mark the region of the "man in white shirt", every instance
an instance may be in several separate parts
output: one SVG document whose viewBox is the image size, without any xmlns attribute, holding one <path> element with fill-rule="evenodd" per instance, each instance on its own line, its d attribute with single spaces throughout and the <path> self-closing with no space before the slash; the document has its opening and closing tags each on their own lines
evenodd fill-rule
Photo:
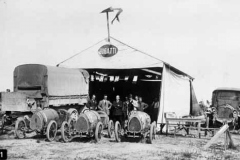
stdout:
<svg viewBox="0 0 240 160">
<path fill-rule="evenodd" d="M 110 108 L 111 110 L 112 104 L 108 99 L 107 101 L 107 95 L 104 95 L 104 99 L 99 102 L 98 108 L 101 110 L 102 110 L 108 115 L 110 114 L 110 110 L 109 112 Z"/>
<path fill-rule="evenodd" d="M 130 94 L 129 97 L 129 105 L 128 112 L 129 110 L 128 114 L 129 113 L 133 110 L 138 110 L 136 109 L 138 106 L 138 102 L 132 98 L 132 94 Z"/>
</svg>

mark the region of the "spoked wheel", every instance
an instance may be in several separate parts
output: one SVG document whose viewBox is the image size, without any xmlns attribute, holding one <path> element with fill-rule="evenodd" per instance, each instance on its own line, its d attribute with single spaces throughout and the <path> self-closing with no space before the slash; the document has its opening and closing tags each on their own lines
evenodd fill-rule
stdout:
<svg viewBox="0 0 240 160">
<path fill-rule="evenodd" d="M 120 121 L 116 121 L 115 126 L 115 138 L 117 142 L 121 142 L 122 133 L 121 132 L 121 126 L 119 122 Z"/>
<path fill-rule="evenodd" d="M 5 114 L 2 116 L 0 128 L 0 133 L 3 133 L 4 132 L 4 128 L 6 115 Z"/>
<path fill-rule="evenodd" d="M 75 120 L 76 122 L 78 118 L 78 111 L 76 109 L 72 108 L 71 108 L 69 109 L 68 110 L 69 115 L 70 113 L 70 118 Z"/>
<path fill-rule="evenodd" d="M 64 142 L 68 142 L 71 141 L 72 137 L 71 127 L 69 123 L 65 121 L 64 121 L 61 126 L 61 135 Z"/>
<path fill-rule="evenodd" d="M 56 136 L 57 132 L 57 124 L 55 120 L 51 120 L 47 127 L 47 131 L 46 132 L 47 138 L 50 142 L 54 140 Z"/>
<path fill-rule="evenodd" d="M 101 136 L 103 128 L 102 122 L 98 122 L 95 130 L 95 138 L 96 142 L 100 141 L 101 140 Z"/>
<path fill-rule="evenodd" d="M 141 142 L 140 140 L 141 143 L 146 143 L 147 142 L 147 138 L 148 134 L 147 132 L 143 134 L 141 138 Z"/>
<path fill-rule="evenodd" d="M 108 137 L 111 138 L 113 137 L 114 129 L 114 124 L 112 120 L 111 119 L 108 123 Z"/>
<path fill-rule="evenodd" d="M 156 121 L 152 122 L 150 129 L 149 142 L 151 145 L 153 141 L 154 138 L 155 140 L 156 130 L 156 122 L 154 122 Z"/>
<path fill-rule="evenodd" d="M 19 117 L 21 118 L 18 118 L 15 124 L 15 133 L 16 137 L 20 139 L 25 138 L 26 134 L 25 136 L 26 124 L 23 117 Z"/>
<path fill-rule="evenodd" d="M 71 119 L 71 117 L 68 121 L 69 127 L 71 132 L 73 132 L 75 128 L 76 120 L 75 119 Z"/>
</svg>

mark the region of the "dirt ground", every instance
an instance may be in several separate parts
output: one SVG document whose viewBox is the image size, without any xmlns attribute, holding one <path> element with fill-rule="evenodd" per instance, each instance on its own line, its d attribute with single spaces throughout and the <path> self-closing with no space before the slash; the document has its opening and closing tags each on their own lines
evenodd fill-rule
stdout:
<svg viewBox="0 0 240 160">
<path fill-rule="evenodd" d="M 10 130 L 0 135 L 0 148 L 7 149 L 8 151 L 8 159 L 18 160 L 19 159 L 29 159 L 33 160 L 42 159 L 53 159 L 62 160 L 66 159 L 71 160 L 71 159 L 78 160 L 109 160 L 113 159 L 128 160 L 164 159 L 169 160 L 176 159 L 180 160 L 191 159 L 210 159 L 208 160 L 217 159 L 240 159 L 240 135 L 232 135 L 237 148 L 224 151 L 224 145 L 223 136 L 213 145 L 208 150 L 203 150 L 202 147 L 209 141 L 211 137 L 194 138 L 194 136 L 183 136 L 184 131 L 175 137 L 172 135 L 157 135 L 157 136 L 153 144 L 149 144 L 143 143 L 129 139 L 119 143 L 115 142 L 114 138 L 109 139 L 109 138 L 102 137 L 101 141 L 96 144 L 94 140 L 84 139 L 80 139 L 78 138 L 68 143 L 62 143 L 60 135 L 57 136 L 57 140 L 54 142 L 48 142 L 45 137 L 38 137 L 33 133 L 28 135 L 26 139 L 14 139 L 14 132 Z M 193 135 L 194 131 L 192 131 Z"/>
</svg>

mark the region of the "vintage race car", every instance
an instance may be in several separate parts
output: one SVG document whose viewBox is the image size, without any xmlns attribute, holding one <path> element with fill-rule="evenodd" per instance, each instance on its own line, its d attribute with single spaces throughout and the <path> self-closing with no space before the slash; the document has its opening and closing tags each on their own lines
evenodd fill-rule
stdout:
<svg viewBox="0 0 240 160">
<path fill-rule="evenodd" d="M 128 118 L 127 125 L 127 126 L 123 128 L 118 121 L 115 124 L 115 138 L 117 142 L 119 142 L 121 141 L 123 136 L 127 137 L 136 138 L 140 138 L 145 139 L 148 141 L 146 142 L 152 143 L 155 138 L 156 132 L 156 123 L 155 121 L 151 123 L 151 119 L 149 115 L 147 113 L 140 111 L 131 111 Z"/>
<path fill-rule="evenodd" d="M 61 130 L 61 135 L 64 142 L 68 142 L 70 141 L 74 138 L 78 137 L 82 138 L 83 137 L 92 138 L 94 137 L 97 143 L 101 138 L 102 132 L 106 124 L 103 124 L 100 114 L 98 112 L 91 110 L 87 110 L 80 114 L 77 120 L 71 119 L 69 121 L 65 121 L 62 123 Z"/>
<path fill-rule="evenodd" d="M 67 121 L 70 119 L 70 115 L 68 111 L 63 109 L 60 109 L 57 111 L 53 109 L 44 109 L 33 114 L 33 115 L 30 119 L 28 116 L 20 117 L 17 120 L 15 126 L 15 134 L 17 138 L 25 138 L 27 132 L 28 133 L 35 132 L 42 135 L 46 135 L 48 140 L 51 141 L 52 141 L 55 139 L 58 129 L 60 129 L 61 125 L 63 121 Z"/>
</svg>

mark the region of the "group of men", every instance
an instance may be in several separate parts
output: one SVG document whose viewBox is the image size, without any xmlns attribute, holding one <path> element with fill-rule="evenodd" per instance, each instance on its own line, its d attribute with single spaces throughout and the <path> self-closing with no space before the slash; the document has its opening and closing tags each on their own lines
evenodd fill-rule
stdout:
<svg viewBox="0 0 240 160">
<path fill-rule="evenodd" d="M 92 98 L 88 100 L 87 107 L 91 110 L 101 110 L 105 112 L 114 122 L 117 121 L 119 121 L 123 127 L 124 120 L 125 121 L 128 117 L 128 115 L 132 110 L 143 111 L 148 108 L 148 104 L 144 103 L 142 97 L 135 96 L 135 98 L 134 100 L 132 94 L 131 94 L 127 97 L 125 97 L 125 101 L 121 101 L 119 95 L 116 95 L 116 97 L 112 104 L 111 102 L 110 102 L 107 95 L 104 95 L 103 99 L 97 103 L 96 96 L 97 95 L 92 95 Z M 159 105 L 159 103 L 153 103 L 152 105 L 153 107 L 158 109 Z"/>
</svg>

